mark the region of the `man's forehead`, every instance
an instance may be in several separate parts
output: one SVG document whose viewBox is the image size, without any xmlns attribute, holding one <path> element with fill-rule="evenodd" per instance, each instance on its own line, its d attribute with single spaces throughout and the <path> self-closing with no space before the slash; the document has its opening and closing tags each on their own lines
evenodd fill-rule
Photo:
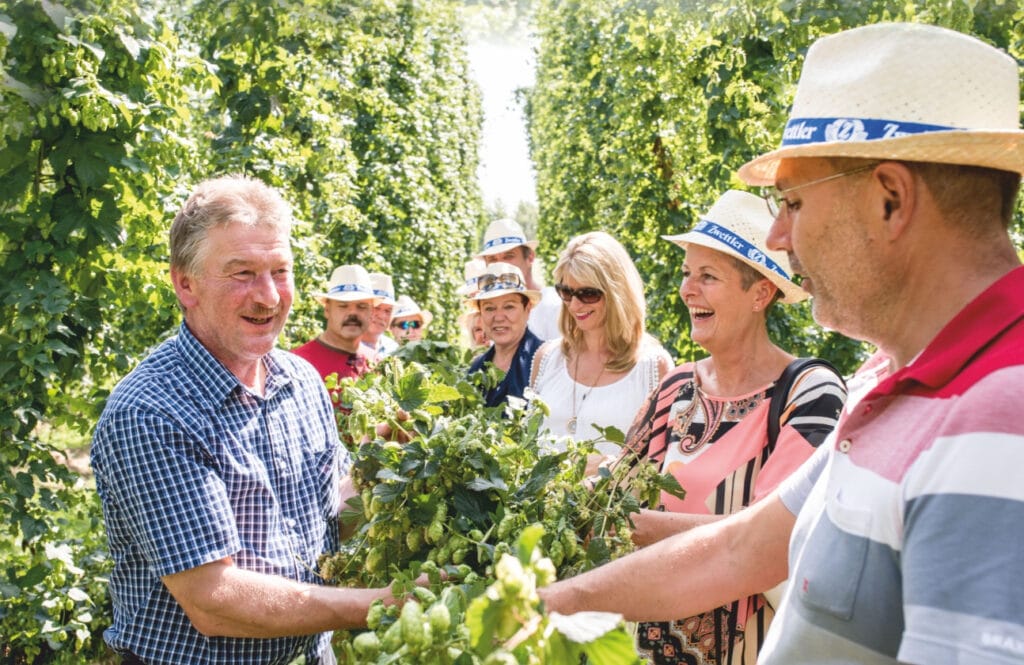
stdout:
<svg viewBox="0 0 1024 665">
<path fill-rule="evenodd" d="M 795 184 L 795 180 L 826 174 L 830 168 L 828 159 L 817 157 L 798 157 L 796 158 L 786 158 L 779 161 L 775 176 L 775 185 L 779 190 Z"/>
<path fill-rule="evenodd" d="M 485 257 L 487 265 L 495 262 L 504 261 L 510 257 L 521 257 L 525 254 L 524 249 L 525 245 L 518 245 L 500 252 Z"/>
<path fill-rule="evenodd" d="M 207 230 L 202 243 L 208 247 L 214 247 L 217 253 L 229 255 L 236 250 L 286 252 L 291 255 L 291 240 L 289 231 L 285 228 L 262 224 L 250 225 L 237 222 L 226 222 L 214 225 Z"/>
<path fill-rule="evenodd" d="M 293 255 L 289 246 L 285 245 L 277 247 L 263 247 L 247 245 L 237 245 L 206 252 L 204 262 L 208 268 L 217 268 L 223 270 L 230 270 L 268 265 L 290 267 L 293 262 Z"/>
<path fill-rule="evenodd" d="M 250 239 L 259 239 L 265 241 L 271 240 L 291 246 L 291 230 L 289 226 L 264 223 L 248 223 L 232 220 L 228 220 L 211 225 L 206 233 L 208 238 L 220 238 L 229 241 L 234 241 Z"/>
</svg>

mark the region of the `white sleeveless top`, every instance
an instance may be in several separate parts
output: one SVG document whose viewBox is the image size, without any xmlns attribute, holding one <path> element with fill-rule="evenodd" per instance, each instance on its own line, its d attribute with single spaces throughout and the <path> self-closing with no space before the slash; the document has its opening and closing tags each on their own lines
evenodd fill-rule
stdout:
<svg viewBox="0 0 1024 665">
<path fill-rule="evenodd" d="M 658 368 L 659 358 L 665 358 L 669 368 L 673 366 L 671 356 L 652 338 L 647 337 L 642 344 L 639 359 L 630 372 L 614 383 L 602 386 L 592 387 L 576 382 L 572 378 L 558 338 L 541 347 L 545 351 L 529 384 L 551 410 L 542 427 L 547 429 L 557 437 L 570 437 L 577 441 L 596 440 L 595 447 L 603 455 L 617 455 L 621 447 L 604 439 L 593 425 L 614 426 L 625 435 L 648 395 L 658 387 L 661 379 Z M 569 432 L 569 423 L 575 415 L 576 421 L 575 435 Z"/>
</svg>

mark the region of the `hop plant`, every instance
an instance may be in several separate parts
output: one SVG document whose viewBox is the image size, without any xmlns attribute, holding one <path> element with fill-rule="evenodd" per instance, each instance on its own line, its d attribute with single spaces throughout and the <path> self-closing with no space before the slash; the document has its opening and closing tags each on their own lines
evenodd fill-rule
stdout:
<svg viewBox="0 0 1024 665">
<path fill-rule="evenodd" d="M 566 441 L 562 451 L 542 428 L 546 406 L 537 399 L 515 400 L 502 407 L 484 407 L 480 388 L 497 377 L 465 374 L 411 360 L 390 357 L 376 372 L 341 383 L 343 401 L 350 410 L 345 430 L 354 442 L 352 478 L 359 495 L 350 500 L 345 518 L 352 534 L 337 552 L 321 558 L 320 574 L 331 583 L 355 586 L 379 586 L 395 582 L 412 596 L 403 606 L 375 604 L 367 618 L 371 632 L 341 639 L 346 663 L 385 663 L 577 662 L 593 635 L 619 634 L 619 619 L 545 616 L 536 590 L 557 578 L 574 575 L 632 551 L 630 515 L 664 491 L 681 492 L 671 476 L 662 476 L 654 466 L 627 457 L 587 478 L 587 460 L 595 442 Z M 381 435 L 375 424 L 395 419 L 399 409 L 409 417 L 397 423 L 412 439 L 402 444 Z M 609 662 L 635 663 L 632 641 L 622 631 L 623 658 Z M 411 580 L 429 578 L 431 589 L 412 589 Z M 622 433 L 609 428 L 602 435 L 621 442 Z M 577 654 L 576 660 L 561 660 L 567 654 Z M 578 620 L 590 627 L 580 632 Z"/>
<path fill-rule="evenodd" d="M 351 637 L 343 643 L 341 661 L 354 665 L 394 663 L 435 663 L 439 665 L 476 665 L 540 663 L 577 663 L 584 655 L 593 663 L 632 665 L 639 662 L 632 640 L 619 614 L 583 613 L 570 617 L 545 613 L 536 589 L 555 581 L 555 566 L 539 547 L 545 532 L 539 524 L 523 529 L 519 538 L 513 545 L 515 552 L 503 554 L 494 567 L 494 580 L 485 587 L 467 582 L 456 574 L 439 592 L 419 586 L 408 592 L 401 606 L 377 601 L 370 609 L 367 620 L 370 631 Z M 441 580 L 433 566 L 419 571 L 428 575 L 435 589 Z"/>
</svg>

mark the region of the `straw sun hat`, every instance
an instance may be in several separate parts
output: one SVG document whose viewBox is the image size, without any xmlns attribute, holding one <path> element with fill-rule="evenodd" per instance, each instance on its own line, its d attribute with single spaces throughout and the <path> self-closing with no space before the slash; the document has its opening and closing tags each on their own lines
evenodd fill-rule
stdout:
<svg viewBox="0 0 1024 665">
<path fill-rule="evenodd" d="M 765 241 L 770 227 L 773 221 L 762 198 L 747 192 L 729 190 L 722 195 L 691 231 L 677 235 L 665 235 L 661 237 L 686 249 L 689 244 L 701 245 L 734 257 L 751 266 L 778 287 L 783 295 L 781 302 L 789 304 L 796 303 L 808 298 L 809 294 L 791 280 L 791 268 L 785 252 L 768 251 Z"/>
<path fill-rule="evenodd" d="M 465 263 L 464 272 L 464 282 L 462 286 L 458 287 L 457 294 L 467 298 L 471 297 L 477 292 L 477 279 L 486 269 L 486 262 L 481 258 L 474 258 Z"/>
<path fill-rule="evenodd" d="M 424 327 L 429 326 L 433 318 L 433 314 L 426 310 L 421 309 L 419 305 L 410 297 L 406 295 L 402 295 L 397 298 L 392 320 L 417 316 L 419 317 Z"/>
<path fill-rule="evenodd" d="M 528 289 L 521 272 L 517 266 L 502 262 L 496 262 L 487 266 L 484 272 L 478 276 L 477 281 L 479 288 L 475 293 L 467 299 L 467 306 L 480 301 L 511 294 L 519 294 L 524 296 L 535 306 L 541 299 L 540 291 Z"/>
<path fill-rule="evenodd" d="M 373 300 L 375 306 L 382 298 L 375 294 L 370 276 L 364 268 L 358 265 L 344 265 L 336 268 L 333 272 L 325 292 L 316 294 L 317 299 L 323 304 L 327 300 L 346 301 Z"/>
<path fill-rule="evenodd" d="M 535 250 L 539 242 L 535 240 L 527 240 L 523 229 L 516 221 L 509 219 L 499 219 L 490 223 L 485 232 L 483 247 L 476 257 L 480 258 L 500 253 L 512 248 L 525 245 Z"/>
<path fill-rule="evenodd" d="M 852 157 L 970 165 L 1020 173 L 1024 172 L 1024 133 L 1020 129 L 1018 67 L 1015 60 L 1002 51 L 969 36 L 943 28 L 920 24 L 889 23 L 871 25 L 842 32 L 817 40 L 808 51 L 780 148 L 750 161 L 739 169 L 738 176 L 751 185 L 772 185 L 780 159 L 796 157 Z"/>
<path fill-rule="evenodd" d="M 392 277 L 384 273 L 376 272 L 368 274 L 373 292 L 381 301 L 377 304 L 392 305 L 396 304 L 394 287 Z"/>
</svg>

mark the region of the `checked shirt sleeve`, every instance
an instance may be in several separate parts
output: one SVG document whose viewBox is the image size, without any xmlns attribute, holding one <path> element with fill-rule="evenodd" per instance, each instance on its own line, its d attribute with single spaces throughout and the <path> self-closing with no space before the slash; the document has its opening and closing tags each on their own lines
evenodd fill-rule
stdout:
<svg viewBox="0 0 1024 665">
<path fill-rule="evenodd" d="M 214 459 L 203 450 L 201 430 L 192 430 L 160 409 L 136 407 L 114 411 L 97 434 L 97 443 L 105 451 L 98 471 L 102 474 L 101 493 L 109 493 L 119 514 L 107 518 L 111 538 L 128 538 L 141 548 L 155 575 L 162 576 L 186 570 L 230 555 L 240 549 L 240 542 L 223 482 L 216 472 Z"/>
</svg>

